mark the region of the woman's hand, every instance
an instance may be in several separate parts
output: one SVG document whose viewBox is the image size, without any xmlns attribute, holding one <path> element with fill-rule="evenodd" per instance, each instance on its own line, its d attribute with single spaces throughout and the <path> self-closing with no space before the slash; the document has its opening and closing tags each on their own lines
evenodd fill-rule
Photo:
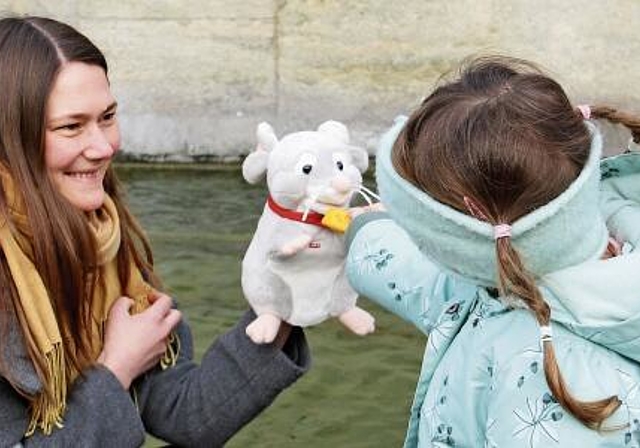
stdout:
<svg viewBox="0 0 640 448">
<path fill-rule="evenodd" d="M 165 352 L 168 335 L 181 320 L 181 312 L 172 308 L 172 299 L 163 293 L 152 298 L 152 305 L 143 312 L 133 315 L 128 313 L 134 301 L 127 297 L 121 297 L 115 301 L 110 310 L 106 324 L 104 346 L 97 362 L 110 369 L 118 379 L 124 388 L 128 389 L 135 378 L 157 364 Z"/>
</svg>

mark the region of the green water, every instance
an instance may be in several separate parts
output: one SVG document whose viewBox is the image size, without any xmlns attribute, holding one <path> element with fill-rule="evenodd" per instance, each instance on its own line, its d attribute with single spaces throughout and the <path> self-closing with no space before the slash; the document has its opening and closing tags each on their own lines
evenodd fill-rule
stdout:
<svg viewBox="0 0 640 448">
<path fill-rule="evenodd" d="M 413 328 L 370 302 L 363 299 L 358 303 L 376 316 L 377 328 L 374 334 L 363 338 L 353 335 L 333 319 L 306 330 L 313 356 L 312 370 L 278 398 L 274 404 L 233 438 L 226 446 L 231 448 L 248 447 L 398 447 L 402 444 L 425 339 Z M 263 206 L 265 195 L 264 186 L 250 186 L 243 181 L 239 169 L 205 170 L 201 169 L 139 168 L 119 165 L 118 171 L 127 188 L 129 203 L 146 230 L 154 248 L 157 267 L 169 292 L 175 296 L 191 325 L 196 343 L 196 356 L 198 360 L 213 339 L 234 324 L 247 307 L 240 289 L 240 265 Z M 163 446 L 161 442 L 149 438 L 146 447 Z"/>
</svg>

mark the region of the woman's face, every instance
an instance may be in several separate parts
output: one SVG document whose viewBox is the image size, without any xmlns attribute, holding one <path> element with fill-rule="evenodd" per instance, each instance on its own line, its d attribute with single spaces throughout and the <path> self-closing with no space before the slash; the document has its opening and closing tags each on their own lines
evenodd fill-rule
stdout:
<svg viewBox="0 0 640 448">
<path fill-rule="evenodd" d="M 106 74 L 100 66 L 71 61 L 63 66 L 54 83 L 46 108 L 45 161 L 49 175 L 59 192 L 74 206 L 83 211 L 94 211 L 103 205 L 104 197 L 103 179 L 112 158 L 120 147 L 120 134 L 116 116 L 116 103 L 111 93 Z"/>
</svg>

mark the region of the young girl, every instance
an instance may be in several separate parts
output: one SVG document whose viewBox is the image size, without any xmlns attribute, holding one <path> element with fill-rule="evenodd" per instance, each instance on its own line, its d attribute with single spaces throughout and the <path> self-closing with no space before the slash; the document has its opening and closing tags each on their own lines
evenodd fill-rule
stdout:
<svg viewBox="0 0 640 448">
<path fill-rule="evenodd" d="M 381 143 L 377 157 L 377 183 L 389 215 L 368 212 L 355 219 L 349 231 L 348 273 L 354 288 L 420 328 L 429 337 L 410 417 L 406 446 L 509 447 L 639 447 L 640 439 L 640 254 L 633 249 L 640 243 L 637 174 L 630 183 L 628 173 L 639 173 L 638 153 L 609 160 L 607 189 L 599 209 L 601 138 L 597 129 L 570 103 L 561 86 L 525 62 L 503 58 L 483 58 L 471 63 L 456 80 L 437 88 L 408 119 L 397 122 Z M 629 126 L 636 142 L 640 141 L 640 121 L 607 108 L 592 108 L 591 118 L 606 118 Z M 614 225 L 617 242 L 609 238 L 607 219 Z"/>
<path fill-rule="evenodd" d="M 111 162 L 120 145 L 116 100 L 111 93 L 104 56 L 87 38 L 66 24 L 43 18 L 30 17 L 0 19 L 0 446 L 97 447 L 136 447 L 143 444 L 146 431 L 179 446 L 219 446 L 273 401 L 280 391 L 295 381 L 309 367 L 308 348 L 301 330 L 283 326 L 274 344 L 257 346 L 245 336 L 245 327 L 255 316 L 248 315 L 208 349 L 200 365 L 194 364 L 190 331 L 155 276 L 149 243 L 127 207 Z"/>
</svg>

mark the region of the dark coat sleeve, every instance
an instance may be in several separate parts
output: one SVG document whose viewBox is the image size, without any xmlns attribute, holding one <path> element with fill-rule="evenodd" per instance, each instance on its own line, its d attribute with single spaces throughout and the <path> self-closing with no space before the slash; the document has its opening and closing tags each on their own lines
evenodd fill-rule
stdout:
<svg viewBox="0 0 640 448">
<path fill-rule="evenodd" d="M 165 370 L 157 368 L 134 381 L 134 400 L 109 370 L 103 367 L 89 368 L 70 390 L 63 428 L 54 430 L 48 437 L 38 431 L 31 437 L 23 439 L 29 418 L 27 402 L 9 383 L 0 377 L 0 447 L 11 447 L 21 443 L 25 447 L 97 447 L 114 446 L 119 448 L 140 447 L 144 442 L 145 430 L 170 443 L 182 446 L 215 447 L 220 446 L 274 400 L 276 396 L 309 368 L 310 361 L 307 344 L 302 329 L 294 328 L 285 348 L 281 350 L 271 345 L 257 346 L 246 337 L 244 329 L 254 316 L 248 312 L 235 327 L 221 337 L 208 349 L 200 366 L 192 361 L 192 339 L 188 326 L 183 321 L 178 328 L 181 344 L 181 354 L 176 365 Z"/>
<path fill-rule="evenodd" d="M 192 361 L 192 341 L 187 324 L 179 326 L 179 334 L 182 345 L 180 359 L 176 366 L 163 371 L 157 369 L 143 377 L 137 385 L 138 401 L 145 426 L 150 433 L 170 443 L 180 446 L 214 447 L 221 446 L 235 433 L 264 409 L 269 406 L 280 392 L 294 382 L 309 368 L 310 362 L 308 347 L 302 329 L 294 327 L 283 351 L 272 345 L 256 345 L 245 335 L 245 327 L 256 316 L 249 311 L 236 326 L 217 340 L 204 355 L 200 366 Z"/>
</svg>

